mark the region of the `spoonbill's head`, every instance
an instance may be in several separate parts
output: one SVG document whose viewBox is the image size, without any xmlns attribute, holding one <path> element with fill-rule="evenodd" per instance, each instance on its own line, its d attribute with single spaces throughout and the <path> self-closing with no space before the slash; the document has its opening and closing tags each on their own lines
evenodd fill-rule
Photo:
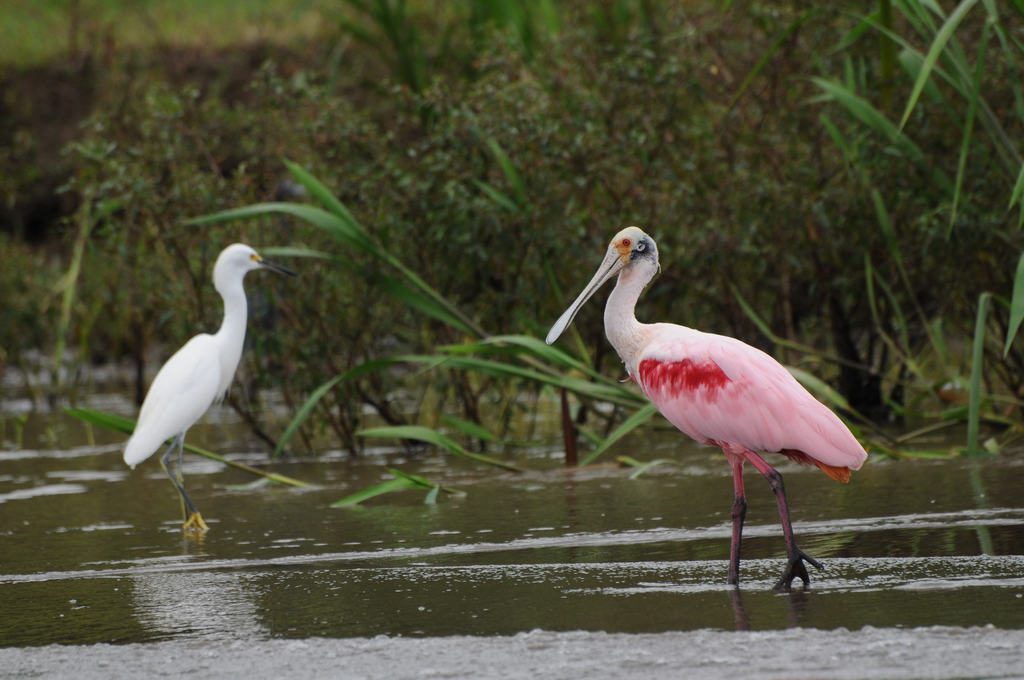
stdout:
<svg viewBox="0 0 1024 680">
<path fill-rule="evenodd" d="M 259 269 L 266 269 L 287 275 L 294 276 L 294 272 L 280 265 L 267 261 L 253 248 L 245 244 L 235 243 L 225 248 L 218 257 L 214 269 L 214 277 L 215 287 L 219 290 L 229 283 L 242 280 L 247 272 Z"/>
<path fill-rule="evenodd" d="M 641 268 L 649 271 L 651 277 L 659 268 L 658 253 L 655 241 L 641 229 L 635 226 L 630 226 L 619 231 L 611 241 L 603 261 L 591 280 L 577 298 L 565 311 L 552 327 L 545 340 L 547 344 L 553 344 L 569 325 L 583 304 L 606 282 L 621 272 Z"/>
</svg>

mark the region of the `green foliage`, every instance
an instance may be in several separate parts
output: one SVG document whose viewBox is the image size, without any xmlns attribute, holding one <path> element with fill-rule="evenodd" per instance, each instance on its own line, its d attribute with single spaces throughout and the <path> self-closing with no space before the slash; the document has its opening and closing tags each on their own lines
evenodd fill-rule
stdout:
<svg viewBox="0 0 1024 680">
<path fill-rule="evenodd" d="M 215 326 L 221 310 L 209 280 L 213 258 L 225 244 L 242 239 L 295 259 L 300 279 L 285 283 L 252 277 L 247 283 L 254 309 L 249 341 L 231 403 L 280 454 L 339 445 L 358 453 L 367 426 L 419 426 L 465 436 L 478 447 L 502 447 L 516 418 L 531 416 L 529 398 L 571 391 L 580 430 L 600 448 L 645 404 L 636 391 L 616 383 L 622 369 L 604 340 L 598 308 L 580 314 L 562 350 L 537 341 L 596 264 L 611 234 L 634 222 L 657 237 L 663 268 L 637 309 L 642 320 L 669 320 L 741 338 L 774 350 L 819 396 L 868 418 L 896 415 L 967 422 L 967 409 L 948 409 L 940 389 L 981 367 L 987 399 L 979 402 L 978 427 L 998 416 L 995 403 L 1017 409 L 1024 385 L 1018 297 L 1008 304 L 1024 239 L 1019 230 L 1024 172 L 1015 143 L 1022 131 L 1018 14 L 993 2 L 963 2 L 947 15 L 937 2 L 884 1 L 867 17 L 803 3 L 545 2 L 426 3 L 397 0 L 336 2 L 334 29 L 299 53 L 251 50 L 245 66 L 183 70 L 158 61 L 117 62 L 90 75 L 95 107 L 66 147 L 67 189 L 91 224 L 67 221 L 63 266 L 18 245 L 10 252 L 32 271 L 22 279 L 0 273 L 1 313 L 15 325 L 0 327 L 7 357 L 66 341 L 66 357 L 82 362 L 127 357 L 139 365 L 165 356 L 194 332 Z M 0 185 L 9 204 L 30 181 L 19 161 L 40 150 L 16 135 L 0 147 Z M 44 291 L 64 272 L 75 274 L 62 331 L 58 297 Z M 984 342 L 971 345 L 980 294 L 992 292 Z M 283 403 L 273 414 L 263 400 L 268 388 L 278 388 Z M 470 432 L 465 423 L 477 424 L 497 441 Z"/>
<path fill-rule="evenodd" d="M 947 15 L 938 4 L 910 0 L 893 4 L 903 21 L 880 22 L 877 14 L 861 21 L 881 33 L 883 44 L 898 44 L 908 80 L 907 100 L 898 123 L 884 102 L 872 101 L 873 81 L 867 67 L 871 58 L 855 48 L 858 38 L 848 40 L 844 82 L 816 79 L 823 100 L 835 102 L 854 124 L 844 131 L 829 122 L 830 135 L 876 207 L 877 223 L 887 248 L 884 256 L 866 258 L 867 298 L 875 327 L 895 362 L 890 374 L 904 392 L 914 385 L 901 376 L 912 376 L 919 386 L 969 384 L 967 418 L 967 452 L 977 454 L 982 420 L 1003 420 L 992 399 L 982 399 L 983 387 L 1009 389 L 1005 398 L 1016 406 L 1023 385 L 1016 373 L 1021 364 L 1020 350 L 1013 347 L 1021 317 L 1014 266 L 1023 244 L 1008 214 L 993 208 L 1008 201 L 1012 209 L 1018 197 L 1021 156 L 1008 131 L 1022 128 L 1020 71 L 1024 48 L 1011 38 L 1015 17 L 1001 11 L 996 3 L 963 0 Z M 916 202 L 899 190 L 909 170 L 921 173 L 920 195 L 931 197 L 935 206 L 929 210 L 923 203 L 914 212 L 928 216 L 933 227 L 919 234 L 918 243 L 907 242 L 898 232 L 907 228 L 905 219 L 889 212 L 892 205 L 905 215 Z M 904 168 L 879 168 L 873 149 L 881 142 L 892 157 L 905 159 Z M 975 318 L 970 356 L 951 356 L 948 346 L 971 334 L 967 321 Z M 962 277 L 938 270 L 944 263 L 976 271 L 971 285 Z M 1020 426 L 1012 420 L 1002 439 L 1007 442 L 1019 436 Z M 988 260 L 996 277 L 971 265 Z M 938 232 L 935 218 L 947 214 L 945 231 Z M 933 295 L 928 287 L 939 287 L 945 297 Z M 1014 298 L 1008 306 L 1004 297 L 1012 288 Z M 960 138 L 955 148 L 946 141 Z M 991 244 L 986 251 L 978 242 Z"/>
<path fill-rule="evenodd" d="M 54 337 L 52 329 L 56 326 L 59 310 L 58 294 L 54 284 L 62 274 L 61 265 L 56 258 L 41 253 L 8 234 L 0 232 L 0 250 L 3 254 L 3 264 L 0 268 L 0 351 L 0 373 L 5 365 L 20 369 L 25 376 L 29 393 L 35 397 L 42 387 L 32 384 L 30 377 L 39 370 L 34 350 L 53 346 Z"/>
</svg>

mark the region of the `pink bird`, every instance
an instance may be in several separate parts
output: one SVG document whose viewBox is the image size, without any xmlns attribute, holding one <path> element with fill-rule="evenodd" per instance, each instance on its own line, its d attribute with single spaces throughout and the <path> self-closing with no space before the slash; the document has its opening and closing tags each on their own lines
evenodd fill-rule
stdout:
<svg viewBox="0 0 1024 680">
<path fill-rule="evenodd" d="M 720 447 L 733 470 L 734 495 L 728 584 L 738 585 L 741 535 L 747 506 L 743 480 L 743 464 L 748 461 L 767 479 L 775 495 L 786 544 L 788 563 L 775 589 L 789 589 L 796 576 L 807 586 L 810 581 L 804 561 L 821 570 L 822 564 L 798 549 L 792 530 L 782 476 L 757 452 L 780 453 L 802 464 L 815 465 L 838 482 L 847 483 L 852 471 L 860 468 L 868 455 L 843 422 L 828 408 L 814 398 L 781 364 L 764 352 L 731 337 L 707 333 L 674 324 L 637 322 L 634 309 L 640 294 L 660 268 L 655 240 L 633 225 L 620 231 L 610 243 L 606 256 L 589 284 L 552 327 L 545 341 L 550 345 L 563 333 L 584 303 L 607 281 L 617 274 L 619 279 L 606 304 L 604 320 L 606 334 L 630 376 L 666 419 L 693 440 Z"/>
</svg>

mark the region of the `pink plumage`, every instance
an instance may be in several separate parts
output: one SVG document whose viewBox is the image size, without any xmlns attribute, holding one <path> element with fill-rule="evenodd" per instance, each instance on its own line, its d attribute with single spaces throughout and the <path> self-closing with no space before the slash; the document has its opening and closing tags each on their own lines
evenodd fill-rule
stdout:
<svg viewBox="0 0 1024 680">
<path fill-rule="evenodd" d="M 789 589 L 794 578 L 810 583 L 804 561 L 820 569 L 822 565 L 797 547 L 790 520 L 782 477 L 758 452 L 778 453 L 804 464 L 814 464 L 834 479 L 846 483 L 868 456 L 841 419 L 816 399 L 780 364 L 767 354 L 736 339 L 666 323 L 644 324 L 635 319 L 634 309 L 641 292 L 659 269 L 657 246 L 649 236 L 636 227 L 628 227 L 617 233 L 592 280 L 552 327 L 546 341 L 552 344 L 570 323 L 583 304 L 606 282 L 617 275 L 618 281 L 605 306 L 605 333 L 632 377 L 660 412 L 682 432 L 699 442 L 720 447 L 732 468 L 734 492 L 728 583 L 738 584 L 741 534 L 746 511 L 743 466 L 749 461 L 768 481 L 776 497 L 789 562 L 776 587 Z"/>
<path fill-rule="evenodd" d="M 800 462 L 816 464 L 833 478 L 847 483 L 850 470 L 858 470 L 866 458 L 864 450 L 838 417 L 816 399 L 780 364 L 767 354 L 736 339 L 665 323 L 653 325 L 652 338 L 639 353 L 633 375 L 644 393 L 670 422 L 694 440 L 723 448 L 782 453 Z"/>
</svg>

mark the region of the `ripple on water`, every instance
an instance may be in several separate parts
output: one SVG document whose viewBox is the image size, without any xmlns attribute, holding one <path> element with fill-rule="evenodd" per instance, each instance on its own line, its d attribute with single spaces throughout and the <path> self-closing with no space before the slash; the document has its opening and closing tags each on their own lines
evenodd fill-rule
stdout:
<svg viewBox="0 0 1024 680">
<path fill-rule="evenodd" d="M 12 501 L 26 500 L 39 497 L 85 493 L 88 487 L 80 484 L 62 483 L 64 484 L 51 484 L 16 490 L 0 494 L 0 503 Z"/>
<path fill-rule="evenodd" d="M 127 469 L 123 470 L 81 470 L 53 471 L 46 473 L 46 477 L 64 480 L 70 482 L 85 482 L 96 481 L 117 482 L 126 479 L 128 475 Z"/>
</svg>

